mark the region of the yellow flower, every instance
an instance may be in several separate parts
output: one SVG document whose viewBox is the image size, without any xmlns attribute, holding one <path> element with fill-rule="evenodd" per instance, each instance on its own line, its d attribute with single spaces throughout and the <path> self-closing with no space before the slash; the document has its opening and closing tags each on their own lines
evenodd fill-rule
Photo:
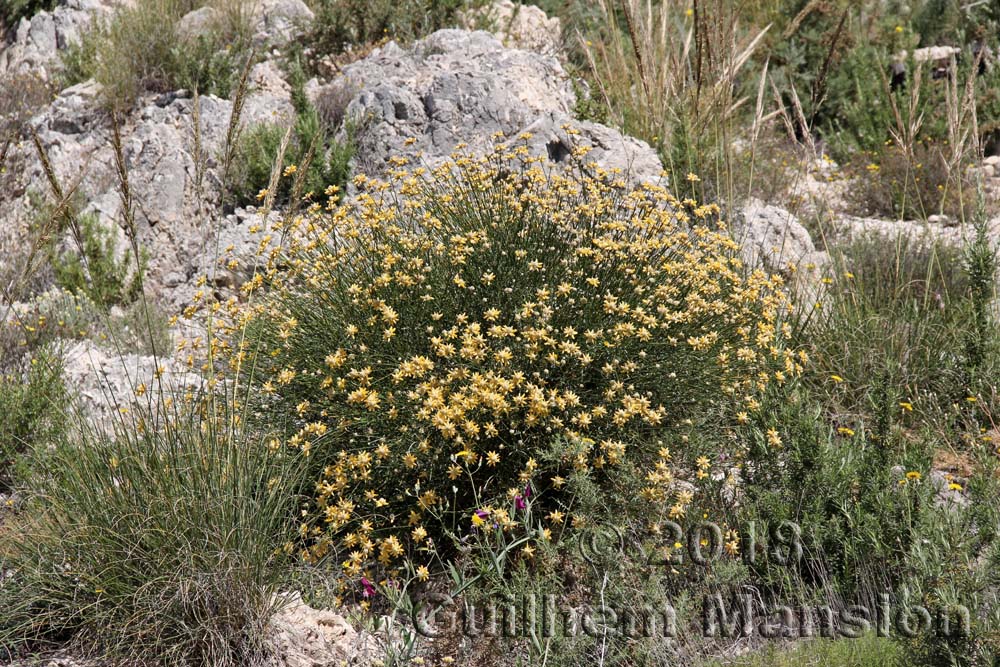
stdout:
<svg viewBox="0 0 1000 667">
<path fill-rule="evenodd" d="M 421 581 L 427 581 L 429 578 L 429 570 L 425 565 L 421 565 L 416 568 L 416 574 L 417 578 Z"/>
<path fill-rule="evenodd" d="M 916 471 L 907 471 L 905 477 L 909 480 L 919 481 L 922 476 L 920 472 Z"/>
<path fill-rule="evenodd" d="M 912 403 L 905 401 L 899 403 L 899 406 L 905 411 L 913 411 L 913 407 Z"/>
<path fill-rule="evenodd" d="M 836 430 L 839 434 L 850 437 L 855 435 L 855 431 L 848 427 L 840 427 Z"/>
<path fill-rule="evenodd" d="M 838 375 L 835 374 L 830 376 L 830 378 L 834 383 L 838 384 L 844 382 L 844 378 Z"/>
</svg>

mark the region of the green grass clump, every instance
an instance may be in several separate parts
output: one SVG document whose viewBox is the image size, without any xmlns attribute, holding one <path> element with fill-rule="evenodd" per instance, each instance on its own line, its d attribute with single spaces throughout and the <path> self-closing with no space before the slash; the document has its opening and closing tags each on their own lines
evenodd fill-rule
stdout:
<svg viewBox="0 0 1000 667">
<path fill-rule="evenodd" d="M 281 551 L 295 508 L 293 473 L 272 456 L 252 429 L 233 426 L 237 416 L 222 406 L 224 399 L 205 395 L 190 405 L 172 409 L 162 399 L 131 408 L 109 435 L 85 426 L 81 442 L 64 446 L 44 460 L 27 484 L 24 514 L 16 519 L 19 527 L 3 547 L 3 566 L 10 574 L 0 585 L 0 598 L 5 612 L 0 623 L 0 645 L 21 653 L 70 644 L 82 654 L 161 665 L 253 665 L 265 657 L 265 626 L 277 604 L 274 596 L 289 566 Z"/>
<path fill-rule="evenodd" d="M 912 402 L 921 397 L 935 397 L 948 403 L 968 395 L 962 374 L 964 333 L 973 324 L 973 313 L 969 306 L 970 284 L 963 266 L 962 251 L 928 240 L 901 236 L 890 238 L 879 236 L 861 238 L 835 252 L 834 276 L 820 308 L 813 312 L 808 339 L 814 350 L 814 378 L 833 410 L 866 412 L 871 394 L 878 383 L 887 383 L 898 394 L 897 401 Z"/>
<path fill-rule="evenodd" d="M 278 204 L 287 203 L 293 196 L 293 189 L 298 189 L 302 196 L 310 194 L 321 199 L 329 186 L 344 187 L 349 171 L 349 162 L 355 151 L 350 142 L 342 143 L 332 138 L 322 126 L 315 110 L 311 107 L 298 115 L 289 141 L 278 169 L 282 172 L 292 166 L 304 169 L 304 174 L 293 179 L 285 178 L 278 182 L 278 189 L 273 195 Z M 260 201 L 259 194 L 268 188 L 286 129 L 276 124 L 265 123 L 252 127 L 241 136 L 230 178 L 230 191 L 236 205 L 254 204 Z"/>
<path fill-rule="evenodd" d="M 167 92 L 182 88 L 227 97 L 250 50 L 250 27 L 246 4 L 240 0 L 212 5 L 218 7 L 217 17 L 204 34 L 189 36 L 179 34 L 177 23 L 187 13 L 209 3 L 192 0 L 140 0 L 133 5 L 119 9 L 104 23 L 95 23 L 79 42 L 64 52 L 64 84 L 69 85 L 92 78 L 102 85 L 105 104 L 112 108 L 128 108 L 145 92 Z"/>
<path fill-rule="evenodd" d="M 890 639 L 879 638 L 870 634 L 858 639 L 815 640 L 798 643 L 777 645 L 769 644 L 759 651 L 753 651 L 746 655 L 733 658 L 710 660 L 696 664 L 700 667 L 798 667 L 805 665 L 816 667 L 899 667 L 910 664 L 898 645 Z"/>
<path fill-rule="evenodd" d="M 468 0 L 316 0 L 316 17 L 308 42 L 317 54 L 339 54 L 350 48 L 387 38 L 408 41 L 422 37 L 438 29 L 455 25 L 459 11 L 471 4 Z"/>
</svg>

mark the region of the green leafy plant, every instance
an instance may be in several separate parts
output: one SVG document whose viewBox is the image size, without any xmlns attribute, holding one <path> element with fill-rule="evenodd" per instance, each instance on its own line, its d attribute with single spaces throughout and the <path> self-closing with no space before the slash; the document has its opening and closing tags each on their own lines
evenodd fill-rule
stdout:
<svg viewBox="0 0 1000 667">
<path fill-rule="evenodd" d="M 469 4 L 464 0 L 403 0 L 399 3 L 388 0 L 317 0 L 316 18 L 308 41 L 316 54 L 339 54 L 350 48 L 387 38 L 405 41 L 412 40 L 428 34 L 440 28 L 448 27 L 456 22 L 458 12 Z"/>
<path fill-rule="evenodd" d="M 117 243 L 113 231 L 102 227 L 97 216 L 93 214 L 81 215 L 75 225 L 81 238 L 76 241 L 79 248 L 56 253 L 52 262 L 56 283 L 67 291 L 84 293 L 92 301 L 105 307 L 131 304 L 141 295 L 143 275 L 145 268 L 145 257 L 139 258 L 138 271 L 131 250 L 126 249 L 118 259 Z"/>
<path fill-rule="evenodd" d="M 227 96 L 250 50 L 249 18 L 239 1 L 222 4 L 214 21 L 203 34 L 182 36 L 177 29 L 177 23 L 186 13 L 208 3 L 186 0 L 143 0 L 132 6 L 122 8 L 106 21 L 95 23 L 78 43 L 65 51 L 63 79 L 66 85 L 93 78 L 102 85 L 105 102 L 111 108 L 129 108 L 143 92 L 167 92 L 181 88 L 196 89 L 201 93 Z"/>
<path fill-rule="evenodd" d="M 38 12 L 50 10 L 54 8 L 57 4 L 56 0 L 6 0 L 0 7 L 0 30 L 6 27 L 11 28 L 15 27 L 19 20 L 23 18 L 29 19 Z"/>
<path fill-rule="evenodd" d="M 16 471 L 21 465 L 22 457 L 36 447 L 42 449 L 57 445 L 65 438 L 68 425 L 68 416 L 64 411 L 67 394 L 63 381 L 61 360 L 54 350 L 43 348 L 27 357 L 11 352 L 11 357 L 20 357 L 22 361 L 0 368 L 0 427 L 0 488 L 9 489 L 16 483 Z"/>
<path fill-rule="evenodd" d="M 296 173 L 296 178 L 284 178 L 278 182 L 278 190 L 272 193 L 276 202 L 281 203 L 289 201 L 296 183 L 301 195 L 323 196 L 329 186 L 343 188 L 349 174 L 349 163 L 354 154 L 352 140 L 339 141 L 331 136 L 321 121 L 316 109 L 306 103 L 303 109 L 297 114 L 290 139 L 278 168 L 279 174 L 287 170 L 286 177 Z M 268 188 L 286 130 L 277 124 L 261 124 L 250 128 L 240 137 L 229 185 L 230 192 L 237 206 L 258 203 L 260 193 Z M 297 173 L 300 168 L 305 171 L 301 174 Z"/>
</svg>

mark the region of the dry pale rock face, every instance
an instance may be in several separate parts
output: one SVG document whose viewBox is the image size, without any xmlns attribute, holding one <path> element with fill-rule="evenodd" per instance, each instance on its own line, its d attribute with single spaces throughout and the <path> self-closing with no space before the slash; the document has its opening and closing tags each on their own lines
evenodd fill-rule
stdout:
<svg viewBox="0 0 1000 667">
<path fill-rule="evenodd" d="M 222 248 L 249 243 L 248 228 L 238 217 L 222 215 L 217 206 L 222 190 L 221 159 L 233 104 L 212 96 L 199 97 L 200 169 L 196 160 L 194 99 L 183 90 L 153 98 L 123 122 L 122 141 L 139 241 L 149 256 L 147 285 L 153 297 L 172 310 L 187 306 L 194 291 L 191 283 L 198 275 L 212 275 L 215 263 L 207 259 L 224 237 Z M 31 122 L 64 190 L 75 188 L 86 212 L 96 213 L 104 227 L 116 232 L 119 249 L 127 247 L 122 225 L 122 206 L 109 120 L 99 104 L 100 87 L 91 81 L 63 90 L 50 106 Z M 24 142 L 9 158 L 22 165 L 9 188 L 0 193 L 0 248 L 15 247 L 33 213 L 32 198 L 51 197 L 41 161 L 30 142 Z M 261 122 L 288 123 L 293 114 L 289 89 L 274 64 L 267 62 L 256 65 L 251 74 L 252 87 L 242 114 L 245 126 Z"/>
<path fill-rule="evenodd" d="M 546 155 L 557 168 L 568 161 L 574 146 L 585 145 L 594 149 L 587 158 L 602 167 L 627 169 L 630 181 L 658 181 L 662 168 L 655 151 L 645 143 L 599 124 L 573 121 L 572 112 L 576 99 L 570 79 L 556 58 L 524 50 L 506 48 L 494 35 L 483 31 L 441 30 L 405 49 L 392 42 L 345 69 L 343 77 L 318 91 L 316 95 L 337 95 L 351 99 L 346 105 L 346 118 L 353 119 L 358 150 L 355 166 L 357 172 L 375 176 L 384 174 L 392 157 L 409 157 L 431 166 L 446 160 L 459 143 L 475 154 L 492 148 L 496 132 L 513 139 L 525 131 L 535 135 L 528 141 L 533 155 Z M 569 136 L 563 127 L 568 124 L 580 133 Z"/>
<path fill-rule="evenodd" d="M 541 8 L 526 4 L 516 4 L 511 0 L 498 0 L 490 5 L 464 15 L 463 20 L 467 27 L 482 27 L 488 29 L 502 41 L 505 46 L 532 51 L 546 55 L 559 55 L 562 51 L 562 31 L 560 19 L 556 17 L 549 18 Z"/>
<path fill-rule="evenodd" d="M 330 665 L 372 665 L 378 652 L 377 646 L 371 636 L 357 630 L 342 616 L 329 610 L 317 610 L 304 603 L 298 594 L 289 594 L 286 606 L 271 619 L 270 642 L 274 652 L 276 667 L 316 667 Z"/>
<path fill-rule="evenodd" d="M 0 80 L 6 75 L 20 75 L 32 73 L 47 81 L 59 62 L 59 53 L 73 43 L 78 42 L 95 17 L 106 18 L 120 3 L 115 0 L 67 0 L 52 11 L 40 12 L 29 19 L 25 18 L 20 21 L 6 44 L 0 41 Z"/>
<path fill-rule="evenodd" d="M 156 392 L 162 397 L 182 397 L 188 391 L 198 391 L 203 385 L 203 379 L 170 359 L 159 359 L 150 355 L 120 354 L 100 347 L 90 341 L 80 341 L 71 345 L 64 353 L 64 377 L 68 387 L 72 389 L 79 402 L 77 406 L 90 422 L 98 427 L 111 428 L 121 417 L 120 408 L 126 408 L 134 401 L 156 400 Z M 136 398 L 136 389 L 144 384 L 148 392 Z"/>
</svg>

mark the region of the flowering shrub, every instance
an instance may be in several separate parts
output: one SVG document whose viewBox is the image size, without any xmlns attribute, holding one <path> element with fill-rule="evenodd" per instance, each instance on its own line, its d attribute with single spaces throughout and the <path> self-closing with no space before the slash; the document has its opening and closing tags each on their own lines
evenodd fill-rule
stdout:
<svg viewBox="0 0 1000 667">
<path fill-rule="evenodd" d="M 249 292 L 268 282 L 272 288 L 245 315 L 250 335 L 241 352 L 257 351 L 254 370 L 275 423 L 291 424 L 287 439 L 271 441 L 272 448 L 296 448 L 317 470 L 314 504 L 301 525 L 306 559 L 317 560 L 332 552 L 352 577 L 409 566 L 424 574 L 421 554 L 469 531 L 530 529 L 538 540 L 551 540 L 588 520 L 574 510 L 577 483 L 599 488 L 606 509 L 649 520 L 683 517 L 698 490 L 680 478 L 702 479 L 711 464 L 683 447 L 692 425 L 744 422 L 766 387 L 797 375 L 806 356 L 782 346 L 789 328 L 780 321 L 788 306 L 779 278 L 756 271 L 747 275 L 715 206 L 678 201 L 657 184 L 628 190 L 617 174 L 585 164 L 586 149 L 576 150 L 580 175 L 547 174 L 546 165 L 518 141 L 499 145 L 483 159 L 459 155 L 436 169 L 394 170 L 386 183 L 357 176 L 358 195 L 350 204 L 318 206 L 287 225 L 285 248 L 245 289 Z M 539 524 L 523 526 L 528 497 Z M 534 548 L 528 541 L 519 553 L 530 558 Z M 776 431 L 770 445 L 782 444 Z"/>
</svg>

